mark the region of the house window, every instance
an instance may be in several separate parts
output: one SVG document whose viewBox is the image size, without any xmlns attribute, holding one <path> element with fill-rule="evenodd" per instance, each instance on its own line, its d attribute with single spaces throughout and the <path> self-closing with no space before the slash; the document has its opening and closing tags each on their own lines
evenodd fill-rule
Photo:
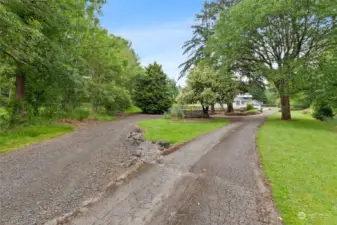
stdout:
<svg viewBox="0 0 337 225">
<path fill-rule="evenodd" d="M 238 99 L 236 102 L 236 105 L 240 105 L 240 101 Z"/>
</svg>

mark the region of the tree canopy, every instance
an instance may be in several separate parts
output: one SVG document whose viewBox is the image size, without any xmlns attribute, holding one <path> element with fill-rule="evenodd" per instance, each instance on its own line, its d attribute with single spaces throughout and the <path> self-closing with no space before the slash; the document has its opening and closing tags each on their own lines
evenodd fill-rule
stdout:
<svg viewBox="0 0 337 225">
<path fill-rule="evenodd" d="M 237 73 L 242 74 L 242 70 L 261 76 L 265 78 L 276 87 L 281 97 L 282 113 L 282 119 L 286 120 L 291 119 L 289 97 L 306 87 L 307 76 L 311 73 L 305 73 L 307 67 L 314 67 L 318 65 L 320 56 L 328 50 L 336 45 L 336 18 L 337 14 L 335 1 L 331 0 L 316 1 L 312 0 L 303 1 L 287 0 L 245 0 L 229 8 L 225 8 L 221 13 L 220 18 L 215 26 L 215 33 L 212 37 L 210 44 L 213 54 L 217 56 L 222 65 Z"/>
<path fill-rule="evenodd" d="M 188 59 L 178 67 L 182 68 L 180 78 L 184 76 L 187 72 L 195 66 L 201 61 L 206 60 L 211 61 L 211 54 L 206 48 L 207 43 L 214 32 L 214 26 L 216 22 L 219 17 L 219 13 L 224 9 L 232 6 L 241 0 L 218 0 L 210 2 L 205 1 L 202 9 L 200 13 L 196 14 L 195 18 L 196 24 L 191 27 L 193 31 L 193 35 L 191 39 L 185 42 L 183 47 L 184 51 L 183 54 L 188 54 Z"/>
<path fill-rule="evenodd" d="M 8 98 L 9 105 L 5 103 L 5 107 L 13 107 L 14 115 L 20 114 L 24 117 L 24 110 L 29 114 L 29 108 L 33 107 L 33 113 L 38 113 L 39 108 L 43 107 L 52 113 L 61 110 L 71 110 L 85 102 L 91 102 L 94 109 L 102 107 L 110 111 L 120 111 L 130 104 L 131 96 L 134 92 L 133 87 L 136 76 L 143 71 L 136 54 L 132 48 L 131 43 L 123 38 L 108 33 L 108 31 L 101 27 L 97 16 L 106 0 L 69 0 L 47 1 L 13 0 L 2 0 L 0 4 L 0 71 L 1 75 L 0 84 L 2 98 Z M 124 104 L 117 103 L 122 100 L 123 98 Z"/>
<path fill-rule="evenodd" d="M 187 84 L 178 97 L 178 102 L 182 104 L 201 104 L 203 111 L 205 117 L 208 117 L 208 112 L 209 106 L 218 103 L 222 104 L 224 103 L 233 102 L 236 92 L 236 86 L 237 84 L 231 76 L 227 73 L 227 77 L 223 75 L 220 75 L 219 71 L 214 70 L 213 68 L 205 64 L 199 64 L 192 69 L 189 73 L 187 77 Z"/>
</svg>

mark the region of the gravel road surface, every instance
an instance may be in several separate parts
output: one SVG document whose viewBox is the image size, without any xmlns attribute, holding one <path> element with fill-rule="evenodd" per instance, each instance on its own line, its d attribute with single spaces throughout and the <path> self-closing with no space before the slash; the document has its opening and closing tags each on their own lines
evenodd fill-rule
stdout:
<svg viewBox="0 0 337 225">
<path fill-rule="evenodd" d="M 145 119 L 151 118 L 154 116 L 136 115 L 117 121 L 111 122 L 107 122 L 74 132 L 55 139 L 37 144 L 27 148 L 5 154 L 0 156 L 0 225 L 29 225 L 42 224 L 51 219 L 73 210 L 77 206 L 87 199 L 93 197 L 99 192 L 110 182 L 126 170 L 121 164 L 128 159 L 129 155 L 128 146 L 125 142 L 125 138 L 135 127 L 136 122 Z"/>
<path fill-rule="evenodd" d="M 71 225 L 196 225 L 233 225 L 237 224 L 254 225 L 281 224 L 271 198 L 271 194 L 264 184 L 264 178 L 260 168 L 255 139 L 258 128 L 265 119 L 265 115 L 235 120 L 236 122 L 205 135 L 189 143 L 176 152 L 166 157 L 158 163 L 144 165 L 140 173 L 135 177 L 112 192 L 102 200 L 93 205 L 70 222 Z"/>
</svg>

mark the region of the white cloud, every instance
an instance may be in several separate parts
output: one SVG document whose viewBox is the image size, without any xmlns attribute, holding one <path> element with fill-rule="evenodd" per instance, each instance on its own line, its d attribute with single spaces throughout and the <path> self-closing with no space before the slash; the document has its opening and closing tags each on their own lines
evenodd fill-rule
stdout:
<svg viewBox="0 0 337 225">
<path fill-rule="evenodd" d="M 182 48 L 184 42 L 190 39 L 192 34 L 191 26 L 193 21 L 191 20 L 185 20 L 185 21 L 161 23 L 154 26 L 152 25 L 140 27 L 131 27 L 118 30 L 110 30 L 113 34 L 119 35 L 131 41 L 134 49 L 140 57 L 141 61 L 144 66 L 155 61 L 163 65 L 164 72 L 168 74 L 171 78 L 178 79 L 180 71 L 177 67 L 186 60 L 186 56 L 181 55 L 183 51 Z M 179 80 L 179 84 L 184 84 L 184 79 Z"/>
</svg>

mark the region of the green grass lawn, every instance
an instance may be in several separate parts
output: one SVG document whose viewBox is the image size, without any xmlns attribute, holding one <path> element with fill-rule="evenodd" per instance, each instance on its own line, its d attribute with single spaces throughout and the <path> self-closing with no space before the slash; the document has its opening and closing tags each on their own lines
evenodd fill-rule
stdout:
<svg viewBox="0 0 337 225">
<path fill-rule="evenodd" d="M 43 125 L 37 125 L 26 127 L 20 127 L 6 131 L 0 133 L 0 154 L 26 146 L 44 140 L 59 136 L 72 131 L 73 127 L 68 125 L 52 124 L 47 124 Z"/>
<path fill-rule="evenodd" d="M 186 120 L 182 121 L 175 121 L 164 119 L 159 119 L 147 120 L 139 122 L 138 126 L 144 129 L 145 133 L 144 135 L 146 139 L 156 141 L 163 141 L 175 144 L 184 142 L 192 139 L 203 134 L 221 127 L 228 124 L 226 120 L 219 118 L 214 118 L 212 119 L 202 119 L 190 121 Z"/>
<path fill-rule="evenodd" d="M 142 111 L 139 107 L 135 106 L 133 106 L 128 109 L 124 111 L 124 114 L 128 114 L 141 113 Z"/>
<path fill-rule="evenodd" d="M 261 152 L 262 162 L 266 175 L 271 182 L 273 194 L 273 198 L 285 224 L 298 225 L 298 224 L 333 225 L 337 225 L 337 139 L 336 126 L 328 123 L 315 120 L 309 115 L 305 115 L 301 112 L 293 112 L 293 121 L 280 121 L 280 114 L 272 115 L 264 126 L 263 126 L 258 135 L 258 139 L 259 151 Z M 305 215 L 305 218 L 300 216 Z"/>
</svg>

